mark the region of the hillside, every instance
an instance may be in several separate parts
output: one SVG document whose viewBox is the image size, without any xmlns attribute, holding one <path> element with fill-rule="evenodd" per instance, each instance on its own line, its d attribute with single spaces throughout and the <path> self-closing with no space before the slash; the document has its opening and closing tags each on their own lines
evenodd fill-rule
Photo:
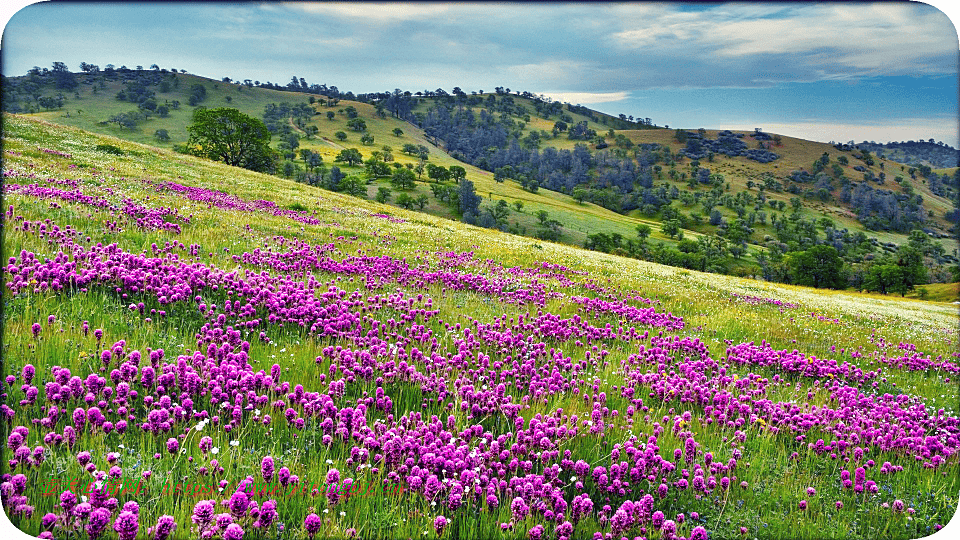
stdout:
<svg viewBox="0 0 960 540">
<path fill-rule="evenodd" d="M 881 157 L 904 164 L 913 165 L 925 165 L 936 169 L 957 167 L 960 162 L 960 151 L 942 143 L 931 139 L 927 141 L 907 141 L 884 143 L 879 143 L 863 141 L 856 146 L 870 151 Z"/>
<path fill-rule="evenodd" d="M 950 304 L 780 285 L 675 268 L 486 229 L 25 116 L 4 114 L 4 351 L 8 458 L 0 467 L 11 478 L 4 510 L 16 526 L 34 536 L 51 527 L 58 538 L 112 524 L 102 537 L 152 537 L 157 527 L 183 538 L 204 530 L 236 538 L 272 538 L 278 523 L 293 538 L 528 538 L 558 532 L 567 538 L 641 534 L 641 527 L 689 538 L 791 537 L 920 537 L 952 519 L 960 491 L 956 308 Z M 92 483 L 108 476 L 134 482 L 130 492 Z M 69 480 L 80 478 L 83 507 Z"/>
<path fill-rule="evenodd" d="M 78 74 L 76 95 L 65 97 L 61 108 L 34 114 L 46 120 L 170 149 L 185 142 L 192 109 L 188 104 L 195 85 L 203 86 L 205 98 L 196 105 L 207 107 L 231 106 L 260 119 L 269 106 L 286 116 L 273 116 L 274 144 L 289 156 L 277 173 L 291 178 L 327 185 L 327 173 L 333 166 L 364 184 L 366 198 L 374 199 L 381 189 L 390 189 L 389 203 L 422 199 L 422 212 L 455 219 L 462 217 L 458 206 L 440 199 L 433 181 L 422 171 L 411 190 L 393 190 L 388 176 L 371 176 L 365 168 L 335 161 L 343 149 L 357 149 L 364 160 L 374 158 L 407 168 L 422 165 L 420 153 L 402 151 L 410 146 L 428 151 L 423 164 L 442 167 L 461 166 L 483 200 L 480 217 L 505 230 L 693 268 L 785 279 L 788 271 L 754 258 L 802 250 L 819 243 L 834 244 L 854 272 L 907 243 L 910 230 L 918 227 L 927 232 L 926 263 L 934 280 L 949 280 L 947 266 L 958 262 L 952 235 L 956 169 L 939 170 L 924 177 L 914 169 L 849 148 L 793 138 L 783 134 L 705 130 L 675 131 L 642 124 L 643 129 L 620 129 L 627 121 L 585 109 L 513 94 L 381 96 L 369 102 L 281 91 L 178 74 L 133 71 L 109 80 L 101 74 Z M 137 109 L 135 102 L 117 100 L 116 95 L 139 83 L 158 105 L 180 102 L 163 117 L 153 113 L 132 129 L 103 120 Z M 692 159 L 693 141 L 717 141 L 739 139 L 747 152 L 774 153 L 778 158 L 768 162 L 703 150 L 701 159 Z M 568 161 L 572 155 L 585 164 L 579 173 L 568 165 L 545 165 L 547 153 Z M 323 166 L 316 170 L 300 158 L 306 150 L 322 157 Z M 541 211 L 560 225 L 558 236 L 543 224 Z M 647 243 L 637 241 L 637 225 L 651 227 Z M 363 130 L 348 126 L 355 117 L 363 121 Z M 169 140 L 156 140 L 156 130 L 165 130 Z M 676 231 L 663 229 L 666 222 L 676 222 Z M 697 246 L 680 242 L 684 238 L 701 242 Z M 583 132 L 581 137 L 570 138 L 575 127 Z M 505 203 L 495 221 L 496 203 Z M 42 93 L 54 93 L 52 81 Z M 650 251 L 660 243 L 669 250 Z"/>
</svg>

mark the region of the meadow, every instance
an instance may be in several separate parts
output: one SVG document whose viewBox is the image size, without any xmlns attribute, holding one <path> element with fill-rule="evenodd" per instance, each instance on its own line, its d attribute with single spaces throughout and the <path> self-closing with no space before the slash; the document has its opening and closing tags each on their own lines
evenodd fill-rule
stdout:
<svg viewBox="0 0 960 540">
<path fill-rule="evenodd" d="M 368 179 L 362 165 L 350 166 L 334 160 L 340 151 L 348 147 L 359 151 L 365 160 L 389 147 L 396 163 L 415 165 L 417 158 L 400 151 L 407 143 L 429 148 L 429 163 L 445 167 L 462 166 L 489 208 L 502 199 L 510 205 L 508 223 L 529 237 L 538 229 L 537 211 L 544 211 L 562 224 L 561 242 L 582 247 L 590 234 L 602 233 L 634 239 L 636 226 L 642 224 L 652 227 L 651 240 L 675 248 L 678 240 L 661 232 L 662 218 L 635 210 L 622 214 L 587 201 L 577 202 L 570 194 L 543 189 L 531 194 L 516 181 L 496 182 L 493 173 L 455 159 L 414 124 L 389 115 L 379 116 L 373 104 L 343 99 L 332 105 L 325 97 L 235 84 L 183 73 L 162 76 L 169 86 L 149 85 L 160 104 L 182 103 L 163 117 L 155 114 L 132 130 L 104 120 L 135 108 L 135 104 L 114 98 L 125 87 L 124 80 L 77 73 L 79 84 L 75 96 L 66 95 L 64 107 L 29 115 L 56 123 L 163 148 L 186 142 L 193 109 L 188 103 L 193 85 L 203 86 L 206 97 L 199 105 L 206 107 L 231 107 L 259 119 L 270 104 L 309 105 L 316 112 L 299 126 L 291 117 L 288 124 L 299 138 L 299 148 L 319 153 L 327 167 L 337 165 L 346 175 L 358 175 L 369 181 L 366 196 L 373 199 L 380 187 L 391 189 L 389 178 Z M 726 180 L 724 193 L 758 195 L 757 186 L 769 175 L 782 183 L 795 170 L 808 170 L 825 152 L 835 161 L 843 155 L 850 161 L 842 166 L 843 175 L 857 181 L 862 175 L 857 166 L 873 175 L 910 176 L 905 165 L 880 159 L 868 165 L 849 151 L 838 151 L 833 145 L 781 135 L 779 144 L 771 148 L 782 157 L 768 164 L 741 157 L 718 156 L 701 164 Z M 625 137 L 632 145 L 657 144 L 675 154 L 686 146 L 675 139 L 675 129 L 614 130 L 610 135 L 611 116 L 595 112 L 593 119 L 567 107 L 562 109 L 572 125 L 581 122 L 607 139 L 609 155 L 632 154 L 616 147 L 614 135 Z M 838 185 L 830 201 L 804 197 L 799 215 L 808 220 L 830 219 L 837 228 L 863 232 L 883 242 L 907 243 L 906 232 L 864 229 L 849 205 L 840 202 Z M 571 150 L 583 141 L 569 139 L 565 134 L 550 136 L 557 114 L 547 119 L 535 114 L 535 100 L 512 94 L 508 99 L 531 114 L 492 112 L 512 119 L 521 138 L 535 132 L 544 134 L 539 147 Z M 765 236 L 778 237 L 773 216 L 784 218 L 790 213 L 759 205 L 769 219 L 754 223 L 745 258 L 729 258 L 726 264 L 749 268 L 756 254 L 767 251 Z M 926 226 L 942 232 L 951 226 L 943 214 L 953 208 L 950 198 L 933 194 L 922 175 L 910 180 L 914 192 L 922 197 L 925 208 L 931 212 Z M 691 186 L 670 171 L 693 175 L 692 160 L 685 160 L 674 167 L 666 167 L 655 179 L 656 185 L 706 195 L 711 186 Z M 719 227 L 710 223 L 700 204 L 675 203 L 677 209 L 687 215 L 698 214 L 700 221 L 686 220 L 684 235 L 692 239 L 717 234 Z M 423 212 L 442 217 L 455 217 L 451 208 L 431 195 L 430 182 L 425 174 L 407 194 L 415 198 L 424 194 L 430 199 Z M 787 191 L 766 190 L 766 200 L 788 205 L 796 195 Z M 352 106 L 367 128 L 361 133 L 350 128 L 345 110 Z M 422 97 L 412 111 L 424 115 L 444 98 Z M 731 224 L 740 217 L 734 209 L 719 204 L 715 209 Z M 952 253 L 956 248 L 951 237 L 930 239 Z M 904 193 L 900 183 L 886 182 L 882 188 L 897 194 Z M 166 130 L 170 140 L 160 141 L 153 136 L 156 130 Z M 465 107 L 477 115 L 488 105 L 473 105 Z M 401 192 L 394 190 L 390 204 L 395 207 Z M 705 137 L 717 138 L 718 130 L 704 130 Z M 362 135 L 373 136 L 373 144 L 361 143 Z M 746 130 L 747 140 L 751 148 L 757 144 Z M 155 74 L 147 71 L 142 75 L 151 81 Z M 955 169 L 935 171 L 939 174 L 952 174 Z M 339 131 L 347 135 L 344 141 L 335 137 Z M 43 91 L 54 94 L 52 82 Z M 283 137 L 274 136 L 274 147 Z M 523 209 L 513 210 L 518 202 Z"/>
<path fill-rule="evenodd" d="M 949 303 L 795 287 L 683 270 L 484 229 L 32 118 L 3 115 L 3 441 L 6 447 L 0 486 L 4 509 L 17 528 L 40 538 L 465 538 L 531 539 L 918 538 L 934 533 L 953 518 L 960 492 L 957 308 Z"/>
</svg>

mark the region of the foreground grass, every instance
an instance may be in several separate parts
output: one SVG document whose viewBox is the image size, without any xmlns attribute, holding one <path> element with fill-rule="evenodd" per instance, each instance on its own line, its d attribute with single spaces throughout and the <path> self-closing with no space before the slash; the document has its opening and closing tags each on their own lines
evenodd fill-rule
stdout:
<svg viewBox="0 0 960 540">
<path fill-rule="evenodd" d="M 397 209 L 165 151 L 111 139 L 126 155 L 116 156 L 95 151 L 103 137 L 7 115 L 4 143 L 5 168 L 44 178 L 80 179 L 86 193 L 132 198 L 192 216 L 179 235 L 138 229 L 128 224 L 121 233 L 102 226 L 117 217 L 76 204 L 57 203 L 12 193 L 3 202 L 31 222 L 49 220 L 84 232 L 88 245 L 115 243 L 126 252 L 147 252 L 170 241 L 202 247 L 195 261 L 227 269 L 241 267 L 231 256 L 258 248 L 280 250 L 278 236 L 332 245 L 343 254 L 357 253 L 436 263 L 448 252 L 474 252 L 465 269 L 489 276 L 511 267 L 534 268 L 545 262 L 562 265 L 575 284 L 572 288 L 556 278 L 542 277 L 549 291 L 600 297 L 596 286 L 653 300 L 657 309 L 683 317 L 686 327 L 676 334 L 701 339 L 714 359 L 723 358 L 728 344 L 765 340 L 774 347 L 856 362 L 865 370 L 874 369 L 879 343 L 911 343 L 926 355 L 950 357 L 957 343 L 955 307 L 932 302 L 793 287 L 676 269 L 471 227 L 437 217 Z M 732 490 L 701 499 L 686 491 L 663 502 L 667 514 L 696 511 L 713 538 L 740 538 L 740 527 L 761 538 L 920 537 L 952 518 L 960 488 L 956 455 L 935 471 L 906 455 L 876 456 L 905 469 L 884 479 L 877 493 L 854 494 L 838 485 L 843 462 L 818 456 L 788 434 L 774 435 L 755 424 L 741 428 L 749 434 Z M 261 456 L 273 455 L 303 480 L 320 483 L 331 467 L 348 471 L 349 443 L 323 445 L 317 429 L 289 430 L 278 410 L 271 426 L 249 421 L 239 432 L 228 433 L 211 425 L 189 434 L 182 454 L 168 455 L 164 437 L 153 437 L 134 429 L 123 435 L 82 433 L 75 448 L 91 451 L 100 463 L 107 452 L 121 451 L 124 469 L 134 476 L 151 469 L 150 498 L 141 499 L 141 537 L 160 514 L 173 515 L 181 526 L 177 537 L 189 537 L 190 514 L 199 497 L 158 496 L 166 482 L 186 483 L 198 479 L 197 466 L 217 459 L 231 482 L 258 471 Z M 86 294 L 24 294 L 4 297 L 4 375 L 17 374 L 29 362 L 41 375 L 58 365 L 78 374 L 93 370 L 100 351 L 123 338 L 128 350 L 164 349 L 171 356 L 190 353 L 203 320 L 193 309 L 150 321 L 129 307 L 130 299 L 99 289 Z M 356 497 L 331 507 L 320 497 L 278 497 L 278 511 L 290 537 L 303 538 L 302 518 L 313 511 L 325 517 L 322 536 L 344 537 L 351 528 L 362 538 L 433 537 L 435 517 L 441 513 L 453 521 L 444 534 L 453 538 L 523 538 L 536 522 L 532 517 L 502 529 L 512 519 L 508 499 L 495 508 L 469 504 L 452 512 L 409 492 L 396 496 Z M 568 302 L 555 298 L 542 307 L 507 304 L 478 292 L 390 286 L 431 298 L 439 316 L 422 324 L 448 348 L 464 335 L 445 326 L 548 312 L 569 318 L 580 312 Z M 257 342 L 255 331 L 244 337 L 251 342 L 250 364 L 257 370 L 280 364 L 284 380 L 312 391 L 324 391 L 320 376 L 330 371 L 322 350 L 338 342 L 312 338 L 296 328 L 270 328 L 270 343 Z M 606 464 L 615 446 L 635 435 L 645 440 L 659 420 L 688 410 L 700 415 L 704 407 L 675 398 L 644 400 L 649 409 L 630 426 L 618 419 L 605 436 L 586 434 L 566 444 L 575 459 Z M 145 180 L 174 182 L 224 191 L 248 200 L 267 199 L 283 207 L 300 203 L 323 223 L 307 226 L 278 216 L 226 211 L 146 189 Z M 880 392 L 918 396 L 929 407 L 957 416 L 957 386 L 948 373 L 886 369 Z M 456 430 L 477 423 L 458 408 L 448 411 L 417 384 L 397 382 L 385 385 L 398 413 L 421 411 L 424 415 L 453 416 Z M 591 366 L 583 379 L 601 381 L 610 409 L 623 412 L 630 402 L 614 390 L 627 382 L 620 366 L 637 347 L 612 341 L 593 344 L 610 350 L 609 363 Z M 770 368 L 728 367 L 737 376 L 785 377 L 789 382 L 771 389 L 768 399 L 822 406 L 831 402 L 828 392 Z M 42 465 L 29 471 L 31 490 L 44 479 L 84 475 L 72 453 L 58 447 Z M 25 250 L 52 258 L 58 249 L 45 238 L 4 227 L 4 258 Z M 525 420 L 561 408 L 568 414 L 590 415 L 591 405 L 576 395 L 558 394 L 523 411 Z M 730 459 L 729 441 L 738 429 L 697 423 L 697 443 L 717 451 L 717 462 Z M 34 515 L 14 522 L 36 535 L 42 514 L 55 510 L 55 497 L 29 492 Z M 316 271 L 316 280 L 371 295 L 360 280 Z M 579 361 L 594 349 L 588 344 L 557 340 L 546 344 Z M 745 304 L 732 299 L 733 292 L 800 304 L 797 308 Z M 667 429 L 657 441 L 661 455 L 671 455 L 685 441 Z M 45 415 L 41 404 L 21 406 L 10 402 L 20 423 Z M 348 386 L 347 400 L 376 392 L 376 382 L 359 380 Z M 385 473 L 367 468 L 351 473 L 359 485 L 382 482 Z M 577 539 L 609 526 L 592 517 L 577 525 Z M 893 514 L 879 505 L 901 499 L 916 513 Z M 486 429 L 511 431 L 509 422 L 494 417 L 478 419 Z M 625 325 L 618 317 L 589 315 L 596 327 Z M 217 455 L 202 454 L 195 443 L 203 435 L 211 436 Z M 104 331 L 101 341 L 80 332 L 80 320 Z M 370 413 L 368 422 L 389 422 L 386 412 Z M 33 339 L 30 328 L 36 321 L 45 325 L 39 337 Z M 477 350 L 494 358 L 504 353 L 491 346 Z M 844 356 L 838 349 L 863 351 L 861 359 Z M 810 433 L 809 439 L 830 439 L 827 431 Z M 370 217 L 385 212 L 404 223 Z M 70 154 L 69 159 L 42 151 L 42 147 Z M 464 371 L 447 374 L 450 381 L 469 375 Z M 388 310 L 376 315 L 383 320 L 399 315 Z M 801 512 L 796 501 L 809 498 L 809 507 Z M 641 479 L 637 488 L 656 490 Z M 741 388 L 755 391 L 755 382 Z"/>
</svg>

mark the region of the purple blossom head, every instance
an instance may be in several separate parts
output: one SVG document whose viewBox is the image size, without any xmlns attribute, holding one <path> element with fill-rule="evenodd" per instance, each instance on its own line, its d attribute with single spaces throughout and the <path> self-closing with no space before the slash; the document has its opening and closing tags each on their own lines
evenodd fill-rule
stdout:
<svg viewBox="0 0 960 540">
<path fill-rule="evenodd" d="M 210 500 L 202 500 L 195 505 L 192 516 L 192 522 L 199 525 L 204 526 L 210 523 L 213 519 L 215 507 L 214 502 Z"/>
<path fill-rule="evenodd" d="M 8 437 L 7 444 L 8 448 L 12 450 L 16 449 L 23 444 L 24 438 L 19 432 L 12 432 Z"/>
<path fill-rule="evenodd" d="M 82 502 L 73 507 L 72 515 L 82 520 L 87 518 L 93 509 L 93 507 L 90 503 Z"/>
<path fill-rule="evenodd" d="M 31 384 L 32 381 L 35 375 L 35 367 L 31 364 L 26 364 L 22 370 L 22 374 L 25 384 Z"/>
<path fill-rule="evenodd" d="M 448 519 L 441 515 L 434 519 L 434 526 L 437 536 L 441 536 L 444 530 L 448 524 Z"/>
<path fill-rule="evenodd" d="M 57 514 L 51 513 L 46 513 L 41 519 L 41 526 L 44 530 L 48 530 L 52 529 L 56 522 L 58 518 Z"/>
<path fill-rule="evenodd" d="M 904 511 L 905 505 L 903 501 L 899 499 L 897 499 L 892 503 L 892 508 L 893 512 L 897 513 L 901 513 Z"/>
<path fill-rule="evenodd" d="M 267 500 L 260 508 L 260 513 L 257 522 L 259 523 L 259 527 L 263 528 L 267 528 L 271 526 L 278 516 L 276 509 L 277 503 L 273 500 Z"/>
<path fill-rule="evenodd" d="M 658 530 L 661 529 L 665 521 L 665 514 L 661 511 L 657 511 L 652 514 L 651 523 L 654 528 Z"/>
<path fill-rule="evenodd" d="M 316 533 L 320 530 L 322 523 L 321 519 L 316 513 L 312 513 L 305 517 L 304 527 L 310 538 L 313 538 Z"/>
<path fill-rule="evenodd" d="M 130 511 L 122 511 L 114 522 L 113 528 L 118 534 L 120 540 L 133 540 L 136 538 L 139 528 L 138 515 Z"/>
<path fill-rule="evenodd" d="M 169 438 L 166 443 L 166 447 L 169 453 L 173 454 L 176 453 L 179 448 L 179 441 L 175 438 Z"/>
<path fill-rule="evenodd" d="M 177 525 L 174 517 L 169 515 L 163 515 L 158 520 L 157 524 L 154 528 L 154 540 L 166 540 L 176 529 Z"/>
<path fill-rule="evenodd" d="M 522 497 L 515 497 L 511 503 L 511 512 L 514 520 L 518 522 L 523 520 L 529 512 L 529 508 L 525 501 L 524 501 Z"/>
<path fill-rule="evenodd" d="M 262 459 L 261 466 L 261 472 L 263 479 L 267 482 L 271 482 L 273 478 L 274 472 L 274 459 L 270 456 L 266 456 Z"/>
<path fill-rule="evenodd" d="M 95 540 L 100 537 L 110 523 L 111 515 L 111 511 L 103 507 L 92 510 L 86 528 L 87 533 L 90 540 Z M 128 536 L 124 538 L 132 538 Z"/>
<path fill-rule="evenodd" d="M 247 510 L 249 505 L 249 498 L 245 492 L 238 490 L 233 494 L 229 500 L 228 506 L 232 514 L 236 517 L 243 517 Z"/>
<path fill-rule="evenodd" d="M 78 501 L 76 496 L 73 492 L 69 491 L 63 491 L 60 496 L 60 506 L 64 511 L 64 512 L 69 514 L 76 505 Z"/>
<path fill-rule="evenodd" d="M 226 529 L 223 534 L 223 540 L 241 540 L 244 535 L 244 531 L 240 525 L 234 523 L 229 525 Z"/>
</svg>

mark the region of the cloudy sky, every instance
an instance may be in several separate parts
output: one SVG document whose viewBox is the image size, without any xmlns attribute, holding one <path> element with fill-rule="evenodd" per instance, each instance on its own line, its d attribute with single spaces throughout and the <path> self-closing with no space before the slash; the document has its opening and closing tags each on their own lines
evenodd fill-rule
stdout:
<svg viewBox="0 0 960 540">
<path fill-rule="evenodd" d="M 286 84 L 293 75 L 354 92 L 461 88 L 466 91 L 492 91 L 496 86 L 542 94 L 612 113 L 652 119 L 654 123 L 673 127 L 762 129 L 817 140 L 910 140 L 934 138 L 958 147 L 958 37 L 950 18 L 933 6 L 916 3 L 617 3 L 595 4 L 551 3 L 530 4 L 438 3 L 293 3 L 115 3 L 107 4 L 43 3 L 7 11 L 2 45 L 3 75 L 22 75 L 34 65 L 45 67 L 62 60 L 76 71 L 81 61 L 101 65 L 158 65 L 218 79 L 225 76 Z M 932 2 L 945 10 L 946 0 Z"/>
</svg>

